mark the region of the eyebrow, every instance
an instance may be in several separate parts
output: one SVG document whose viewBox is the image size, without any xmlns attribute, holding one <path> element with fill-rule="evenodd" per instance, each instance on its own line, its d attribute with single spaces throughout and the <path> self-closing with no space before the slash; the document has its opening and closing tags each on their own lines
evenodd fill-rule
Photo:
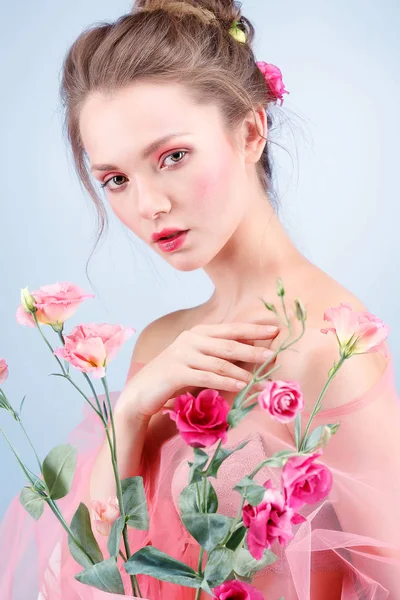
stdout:
<svg viewBox="0 0 400 600">
<path fill-rule="evenodd" d="M 189 135 L 186 133 L 174 133 L 168 134 L 156 140 L 150 144 L 143 150 L 142 154 L 142 158 L 145 159 L 147 158 L 162 145 L 168 142 L 171 138 L 180 136 Z M 111 164 L 99 164 L 91 166 L 91 171 L 97 170 L 99 171 L 118 170 L 118 166 Z"/>
</svg>

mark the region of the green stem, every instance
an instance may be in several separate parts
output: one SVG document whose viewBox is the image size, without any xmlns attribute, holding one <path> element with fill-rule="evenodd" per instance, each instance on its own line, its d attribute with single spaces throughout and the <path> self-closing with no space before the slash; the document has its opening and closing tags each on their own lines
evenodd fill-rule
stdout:
<svg viewBox="0 0 400 600">
<path fill-rule="evenodd" d="M 325 394 L 328 387 L 330 383 L 337 373 L 346 359 L 342 356 L 339 361 L 330 374 L 327 381 L 324 386 L 317 400 L 309 419 L 300 444 L 299 449 L 300 452 L 303 451 L 307 437 L 312 421 L 316 414 L 320 411 L 322 404 L 322 399 Z"/>
<path fill-rule="evenodd" d="M 206 505 L 207 501 L 206 497 L 207 485 L 207 476 L 203 474 L 202 483 L 202 491 L 199 506 L 203 513 L 206 513 Z M 200 577 L 203 577 L 203 565 L 204 549 L 201 545 L 200 549 L 197 569 Z M 201 592 L 202 592 L 201 588 L 197 588 L 196 593 L 195 600 L 199 600 L 201 596 Z M 214 457 L 218 450 L 220 443 L 219 443 L 215 452 Z"/>
<path fill-rule="evenodd" d="M 100 403 L 98 396 L 91 380 L 87 373 L 83 373 L 84 376 L 88 383 L 90 387 L 94 397 L 99 411 L 101 415 L 103 415 L 103 411 L 101 406 Z"/>
<path fill-rule="evenodd" d="M 288 328 L 291 335 L 292 327 L 292 326 L 287 313 L 286 307 L 283 296 L 280 296 L 285 317 L 286 317 L 286 325 Z"/>
<path fill-rule="evenodd" d="M 59 358 L 54 354 L 54 350 L 50 343 L 47 339 L 45 335 L 43 333 L 35 313 L 32 314 L 38 330 L 41 336 L 53 355 L 54 357 L 57 361 L 64 375 L 67 376 L 68 374 Z"/>
<path fill-rule="evenodd" d="M 42 465 L 37 453 L 29 436 L 24 427 L 21 419 L 19 418 L 18 417 L 18 421 L 21 428 L 34 453 L 39 467 L 39 471 L 42 472 Z"/>
<path fill-rule="evenodd" d="M 123 503 L 122 490 L 122 486 L 119 473 L 117 457 L 117 444 L 115 426 L 108 386 L 106 378 L 105 376 L 102 381 L 105 392 L 108 408 L 111 425 L 112 435 L 112 439 L 111 441 L 108 425 L 105 421 L 104 423 L 105 431 L 110 449 L 112 464 L 116 485 L 117 498 L 118 498 L 121 517 L 125 523 L 125 511 Z M 130 575 L 130 579 L 132 587 L 132 591 L 134 595 L 139 595 L 140 599 L 142 597 L 139 584 L 135 575 Z M 122 533 L 123 537 L 126 554 L 129 558 L 131 554 L 130 548 L 126 522 Z"/>
<path fill-rule="evenodd" d="M 209 470 L 212 463 L 220 448 L 222 444 L 222 440 L 220 439 L 212 457 L 205 472 L 203 473 L 204 477 L 208 477 L 209 475 Z"/>
<path fill-rule="evenodd" d="M 40 494 L 46 502 L 50 507 L 52 511 L 60 522 L 63 527 L 71 537 L 74 542 L 93 564 L 95 564 L 91 558 L 86 552 L 74 535 L 65 521 L 56 503 L 48 495 Z M 13 447 L 10 441 L 4 431 L 0 427 L 0 432 L 1 432 L 12 451 L 18 462 L 23 472 L 34 489 L 35 489 L 35 483 L 27 468 L 24 464 L 20 458 L 18 454 Z M 32 445 L 33 451 L 34 449 Z"/>
<path fill-rule="evenodd" d="M 274 367 L 262 375 L 260 376 L 263 370 L 267 367 L 269 363 L 273 361 L 276 356 L 280 353 L 288 349 L 300 340 L 303 335 L 305 331 L 304 322 L 302 322 L 302 330 L 297 338 L 296 338 L 291 342 L 287 344 L 285 343 L 290 339 L 291 335 L 290 333 L 287 337 L 272 355 L 268 358 L 266 362 L 261 365 L 253 374 L 252 380 L 242 392 L 239 392 L 243 395 L 244 401 L 240 406 L 236 408 L 241 408 L 244 404 L 248 404 L 251 400 L 246 398 L 246 393 L 252 389 L 253 385 L 262 381 L 270 376 L 274 372 L 279 369 L 280 365 Z M 260 394 L 257 391 L 251 398 L 257 397 Z M 290 325 L 288 329 L 291 329 Z"/>
<path fill-rule="evenodd" d="M 77 390 L 83 397 L 85 400 L 91 407 L 101 419 L 104 423 L 104 418 L 101 410 L 100 408 L 100 412 L 94 405 L 87 396 L 72 379 L 69 375 L 64 375 L 64 376 Z"/>
</svg>

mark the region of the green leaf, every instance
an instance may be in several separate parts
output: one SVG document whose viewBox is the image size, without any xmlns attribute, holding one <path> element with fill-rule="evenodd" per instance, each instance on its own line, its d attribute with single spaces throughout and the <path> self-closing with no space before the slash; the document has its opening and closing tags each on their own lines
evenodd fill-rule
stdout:
<svg viewBox="0 0 400 600">
<path fill-rule="evenodd" d="M 243 526 L 233 532 L 226 544 L 226 547 L 232 550 L 236 550 L 239 547 L 243 540 L 247 532 L 247 528 Z"/>
<path fill-rule="evenodd" d="M 20 501 L 22 505 L 29 514 L 37 521 L 41 516 L 43 514 L 45 501 L 33 488 L 29 487 L 24 487 L 20 495 Z"/>
<path fill-rule="evenodd" d="M 295 423 L 295 439 L 296 449 L 299 450 L 299 446 L 301 438 L 301 412 L 299 411 L 296 416 Z"/>
<path fill-rule="evenodd" d="M 72 519 L 70 528 L 74 536 L 83 548 L 83 550 L 76 544 L 70 535 L 68 537 L 68 543 L 70 551 L 74 559 L 83 567 L 92 567 L 92 562 L 100 564 L 103 560 L 103 555 L 92 531 L 90 516 L 89 511 L 84 503 L 80 503 Z"/>
<path fill-rule="evenodd" d="M 273 456 L 273 457 L 278 458 L 287 458 L 290 456 L 295 454 L 296 453 L 292 450 L 281 450 L 283 451 L 276 452 Z"/>
<path fill-rule="evenodd" d="M 218 470 L 223 462 L 233 453 L 242 449 L 247 445 L 248 441 L 246 441 L 233 450 L 229 450 L 222 447 L 219 448 L 207 469 L 207 476 L 217 477 Z"/>
<path fill-rule="evenodd" d="M 229 531 L 233 521 L 233 519 L 219 514 L 204 514 L 189 513 L 181 515 L 181 520 L 189 532 L 207 552 L 210 552 L 225 538 Z"/>
<path fill-rule="evenodd" d="M 244 401 L 246 397 L 252 386 L 252 384 L 250 383 L 238 393 L 234 400 L 231 411 L 234 410 L 238 409 Z M 229 417 L 229 412 L 228 415 Z"/>
<path fill-rule="evenodd" d="M 210 481 L 206 478 L 206 509 L 204 512 L 198 502 L 198 488 L 202 488 L 202 483 L 193 483 L 182 490 L 179 499 L 179 506 L 182 513 L 199 513 L 203 512 L 214 513 L 218 510 L 218 500 L 217 495 Z"/>
<path fill-rule="evenodd" d="M 174 583 L 188 587 L 195 588 L 201 587 L 202 581 L 193 569 L 187 565 L 170 557 L 153 546 L 145 546 L 133 555 L 124 565 L 126 572 L 131 575 L 146 574 L 160 580 Z"/>
<path fill-rule="evenodd" d="M 246 476 L 232 489 L 237 491 L 241 494 L 243 498 L 247 499 L 252 506 L 256 506 L 261 503 L 266 492 L 266 488 L 260 485 L 255 483 L 254 480 L 247 476 Z"/>
<path fill-rule="evenodd" d="M 249 413 L 258 405 L 258 401 L 254 403 L 242 408 L 235 408 L 237 409 L 232 408 L 228 414 L 227 419 L 229 425 L 233 428 L 237 426 L 247 415 Z"/>
<path fill-rule="evenodd" d="M 203 476 L 202 471 L 209 459 L 208 454 L 199 448 L 194 448 L 194 463 L 187 461 L 190 467 L 189 476 L 189 485 L 196 482 L 201 481 Z"/>
<path fill-rule="evenodd" d="M 270 550 L 265 550 L 261 560 L 255 560 L 248 550 L 242 547 L 237 553 L 233 569 L 240 577 L 252 577 L 257 572 L 272 564 L 277 560 L 277 556 Z"/>
<path fill-rule="evenodd" d="M 215 548 L 208 556 L 206 567 L 204 573 L 204 577 L 208 582 L 212 582 L 212 587 L 219 585 L 225 581 L 232 571 L 235 561 L 235 552 L 227 548 Z"/>
<path fill-rule="evenodd" d="M 26 395 L 25 395 L 22 400 L 20 406 L 19 412 L 20 414 L 22 413 L 22 409 L 26 398 Z"/>
<path fill-rule="evenodd" d="M 84 571 L 76 575 L 75 574 L 75 579 L 81 583 L 94 587 L 105 592 L 124 595 L 124 588 L 121 576 L 115 559 L 112 557 L 104 561 L 91 566 Z"/>
<path fill-rule="evenodd" d="M 201 585 L 201 589 L 202 589 L 208 594 L 212 597 L 214 597 L 213 591 L 211 589 L 206 579 L 203 579 Z"/>
<path fill-rule="evenodd" d="M 77 452 L 75 448 L 69 444 L 58 446 L 51 450 L 44 460 L 42 468 L 44 479 L 48 489 L 49 495 L 53 500 L 62 498 L 68 494 L 73 479 L 76 463 L 76 458 Z"/>
<path fill-rule="evenodd" d="M 20 419 L 18 414 L 13 408 L 9 402 L 7 398 L 1 390 L 0 391 L 0 408 L 4 409 L 10 413 L 16 421 L 19 421 Z"/>
<path fill-rule="evenodd" d="M 123 503 L 126 516 L 126 521 L 129 527 L 139 530 L 147 530 L 149 526 L 149 518 L 146 497 L 142 477 L 137 476 L 122 480 Z"/>
<path fill-rule="evenodd" d="M 113 524 L 108 540 L 108 549 L 110 556 L 114 556 L 117 557 L 119 552 L 122 532 L 124 528 L 124 519 L 120 516 Z"/>
<path fill-rule="evenodd" d="M 305 452 L 308 452 L 317 447 L 319 444 L 325 425 L 321 425 L 314 429 L 308 437 L 305 442 L 304 449 Z"/>
</svg>

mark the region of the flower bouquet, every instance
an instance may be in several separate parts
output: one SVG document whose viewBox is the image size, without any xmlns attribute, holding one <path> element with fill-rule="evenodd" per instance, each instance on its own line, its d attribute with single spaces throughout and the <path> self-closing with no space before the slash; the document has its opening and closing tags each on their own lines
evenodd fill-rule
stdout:
<svg viewBox="0 0 400 600">
<path fill-rule="evenodd" d="M 175 422 L 180 436 L 193 450 L 193 459 L 189 463 L 189 479 L 179 498 L 180 521 L 199 546 L 197 570 L 149 544 L 131 553 L 128 530 L 146 530 L 149 526 L 149 514 L 142 476 L 120 479 L 113 409 L 106 376 L 107 367 L 125 341 L 134 333 L 134 329 L 104 324 L 82 324 L 65 333 L 65 324 L 86 298 L 93 297 L 69 282 L 45 286 L 36 291 L 23 290 L 16 320 L 36 329 L 56 360 L 59 371 L 54 374 L 68 381 L 83 397 L 102 424 L 110 450 L 116 493 L 108 502 L 93 501 L 90 507 L 81 502 L 68 524 L 57 501 L 68 495 L 74 476 L 78 451 L 70 444 L 58 445 L 41 461 L 23 424 L 21 413 L 24 400 L 17 412 L 0 386 L 0 409 L 8 411 L 22 429 L 34 452 L 38 468 L 36 473 L 28 467 L 0 428 L 28 482 L 21 492 L 20 502 L 33 519 L 39 520 L 47 506 L 67 533 L 69 552 L 83 570 L 74 577 L 82 584 L 112 594 L 143 598 L 139 578 L 146 576 L 192 589 L 196 600 L 204 594 L 217 599 L 261 600 L 264 596 L 251 584 L 255 574 L 278 559 L 272 549 L 274 544 L 287 545 L 294 537 L 293 527 L 305 521 L 299 511 L 326 498 L 332 489 L 332 474 L 328 467 L 319 462 L 323 449 L 338 429 L 340 423 L 328 423 L 312 429 L 313 418 L 320 412 L 324 393 L 344 362 L 354 355 L 381 350 L 389 332 L 389 327 L 371 313 L 357 313 L 347 304 L 326 310 L 323 317 L 333 325 L 320 331 L 336 335 L 340 358 L 329 371 L 327 381 L 316 402 L 304 431 L 300 423 L 304 400 L 299 384 L 294 381 L 270 380 L 271 375 L 279 366 L 268 368 L 277 355 L 294 345 L 304 335 L 307 313 L 300 299 L 295 300 L 294 315 L 301 325 L 301 333 L 294 340 L 285 302 L 283 281 L 277 280 L 277 295 L 282 305 L 282 314 L 274 304 L 263 301 L 265 308 L 273 313 L 289 331 L 288 337 L 262 366 L 254 370 L 252 380 L 235 398 L 232 407 L 216 390 L 204 389 L 196 397 L 188 392 L 176 397 L 173 408 L 164 410 Z M 235 518 L 218 513 L 218 497 L 213 484 L 223 462 L 249 442 L 242 442 L 234 448 L 225 447 L 228 432 L 239 424 L 257 405 L 282 424 L 294 421 L 295 448 L 279 451 L 259 463 L 252 471 L 235 483 L 233 489 L 242 498 Z M 264 467 L 281 469 L 280 487 L 275 487 L 269 478 L 262 486 L 254 478 Z M 0 359 L 0 385 L 8 378 L 8 367 L 5 359 Z M 44 331 L 45 326 L 53 331 L 60 346 L 55 349 Z M 92 379 L 100 379 L 106 399 L 101 400 Z M 97 535 L 107 536 L 107 556 L 100 548 Z M 85 390 L 76 381 L 79 371 L 84 379 Z M 256 385 L 259 391 L 251 393 Z"/>
</svg>

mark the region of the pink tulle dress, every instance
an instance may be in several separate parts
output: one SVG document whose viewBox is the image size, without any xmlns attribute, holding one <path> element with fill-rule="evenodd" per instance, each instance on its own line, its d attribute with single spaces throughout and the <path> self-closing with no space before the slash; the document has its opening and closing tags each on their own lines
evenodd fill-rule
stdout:
<svg viewBox="0 0 400 600">
<path fill-rule="evenodd" d="M 387 432 L 395 421 L 400 432 L 400 400 L 395 388 L 392 357 L 389 352 L 385 372 L 368 392 L 336 409 L 322 411 L 314 421 L 315 425 L 340 421 L 339 431 L 330 441 L 321 460 L 332 468 L 334 485 L 330 496 L 316 505 L 306 507 L 300 511 L 306 518 L 306 522 L 294 526 L 295 536 L 285 549 L 277 545 L 271 549 L 279 556 L 276 562 L 256 574 L 252 584 L 269 600 L 367 600 L 400 600 L 400 517 L 397 502 L 400 497 L 400 476 L 394 465 L 400 464 L 390 454 L 395 446 Z M 17 497 L 11 502 L 0 529 L 0 600 L 115 600 L 129 597 L 103 593 L 77 582 L 73 575 L 83 570 L 70 555 L 65 532 L 48 508 L 37 523 L 23 510 Z M 148 438 L 141 466 L 149 505 L 150 529 L 146 533 L 129 529 L 130 543 L 133 551 L 150 544 L 197 569 L 199 547 L 182 525 L 177 507 L 179 495 L 188 482 L 188 462 L 193 452 L 177 434 L 156 451 Z M 259 427 L 259 406 L 229 433 L 227 445 L 235 446 L 246 439 L 248 444 L 225 461 L 214 484 L 219 500 L 218 513 L 235 516 L 241 497 L 231 488 L 262 460 L 278 450 L 295 447 Z M 72 431 L 68 441 L 79 448 L 77 469 L 71 493 L 58 502 L 68 523 L 81 500 L 89 504 L 88 485 L 91 468 L 104 439 L 104 430 L 96 416 L 86 404 L 83 422 Z M 195 590 L 156 580 L 146 576 L 139 576 L 142 594 L 147 600 L 194 600 Z M 363 436 L 367 435 L 371 420 L 380 433 L 381 445 L 373 449 L 367 465 L 361 454 L 365 444 L 349 444 L 358 437 L 350 434 L 358 424 L 363 424 Z M 280 470 L 264 468 L 255 478 L 261 484 L 269 478 L 279 487 Z M 96 535 L 105 557 L 108 538 Z M 124 583 L 128 584 L 127 574 L 121 569 Z M 143 365 L 136 362 L 133 371 L 138 371 Z M 112 395 L 114 403 L 119 396 L 115 391 Z M 304 427 L 308 416 L 303 413 Z"/>
</svg>

